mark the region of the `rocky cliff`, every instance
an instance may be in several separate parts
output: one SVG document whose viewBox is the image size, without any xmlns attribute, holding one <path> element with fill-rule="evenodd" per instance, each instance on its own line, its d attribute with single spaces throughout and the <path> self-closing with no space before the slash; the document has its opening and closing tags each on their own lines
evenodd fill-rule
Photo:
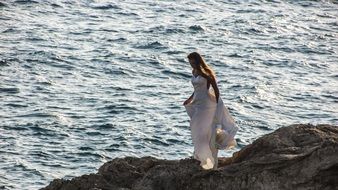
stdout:
<svg viewBox="0 0 338 190">
<path fill-rule="evenodd" d="M 118 158 L 111 160 L 100 167 L 98 173 L 94 174 L 85 175 L 68 180 L 58 179 L 53 180 L 49 185 L 41 190 L 100 190 L 116 189 L 123 190 L 135 189 L 144 190 L 174 190 L 179 189 L 186 190 L 190 189 L 203 190 L 258 189 L 302 189 L 306 190 L 313 189 L 327 190 L 338 189 L 338 126 L 322 125 L 299 124 L 280 128 L 269 134 L 260 137 L 251 144 L 246 146 L 229 158 L 219 158 L 219 169 L 215 170 L 202 170 L 199 165 L 199 161 L 188 158 L 180 160 L 164 160 L 151 157 L 136 158 L 132 157 Z"/>
</svg>

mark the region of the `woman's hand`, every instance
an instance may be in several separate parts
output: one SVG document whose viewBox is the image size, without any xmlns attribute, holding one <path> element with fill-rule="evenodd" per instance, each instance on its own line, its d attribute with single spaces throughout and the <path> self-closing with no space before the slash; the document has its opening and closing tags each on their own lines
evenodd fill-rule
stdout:
<svg viewBox="0 0 338 190">
<path fill-rule="evenodd" d="M 191 98 L 190 98 L 186 100 L 185 100 L 183 104 L 184 105 L 188 104 L 191 100 Z"/>
<path fill-rule="evenodd" d="M 183 105 L 185 105 L 189 103 L 192 99 L 194 94 L 194 91 L 191 96 L 185 101 L 184 101 Z"/>
</svg>

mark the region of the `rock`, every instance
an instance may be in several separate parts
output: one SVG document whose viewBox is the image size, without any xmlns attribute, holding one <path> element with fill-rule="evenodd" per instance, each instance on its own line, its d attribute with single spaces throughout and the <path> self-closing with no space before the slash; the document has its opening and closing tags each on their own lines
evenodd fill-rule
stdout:
<svg viewBox="0 0 338 190">
<path fill-rule="evenodd" d="M 232 157 L 228 158 L 219 158 L 219 168 L 216 170 L 203 170 L 199 165 L 199 161 L 189 158 L 178 160 L 167 160 L 150 157 L 137 158 L 133 157 L 117 158 L 110 161 L 101 166 L 97 174 L 84 175 L 70 180 L 58 179 L 53 180 L 49 185 L 41 190 L 96 190 L 100 189 L 105 190 L 111 189 L 128 190 L 174 190 L 179 189 L 186 190 L 190 189 L 205 190 L 256 189 L 267 189 L 271 190 L 278 189 L 311 189 L 330 190 L 338 188 L 338 126 L 325 125 L 298 124 L 280 128 L 269 134 L 263 136 L 259 138 L 239 151 L 234 153 Z"/>
</svg>

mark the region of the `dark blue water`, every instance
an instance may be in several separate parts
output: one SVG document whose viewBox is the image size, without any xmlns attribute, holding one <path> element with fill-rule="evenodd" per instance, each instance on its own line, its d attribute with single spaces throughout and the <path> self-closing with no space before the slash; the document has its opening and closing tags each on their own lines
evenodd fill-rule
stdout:
<svg viewBox="0 0 338 190">
<path fill-rule="evenodd" d="M 257 0 L 235 1 L 146 1 L 122 1 L 60 0 L 56 1 L 28 0 L 1 1 L 0 8 L 0 189 L 37 189 L 46 185 L 54 178 L 69 178 L 86 173 L 96 172 L 98 167 L 112 158 L 127 156 L 152 156 L 169 159 L 178 159 L 191 156 L 193 148 L 190 135 L 189 120 L 182 103 L 193 91 L 190 66 L 186 57 L 191 51 L 199 51 L 216 73 L 221 96 L 240 128 L 237 137 L 238 147 L 231 151 L 221 151 L 219 156 L 228 156 L 262 135 L 271 132 L 279 127 L 296 123 L 338 123 L 338 1 L 261 1 Z"/>
</svg>

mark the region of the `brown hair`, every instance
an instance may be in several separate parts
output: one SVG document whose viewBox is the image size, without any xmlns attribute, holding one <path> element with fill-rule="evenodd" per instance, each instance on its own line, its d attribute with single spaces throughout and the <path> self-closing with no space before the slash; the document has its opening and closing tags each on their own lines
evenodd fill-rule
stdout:
<svg viewBox="0 0 338 190">
<path fill-rule="evenodd" d="M 196 66 L 197 64 L 197 69 L 203 73 L 210 77 L 215 81 L 216 81 L 216 77 L 214 72 L 211 67 L 207 65 L 201 55 L 197 52 L 194 52 L 190 53 L 187 57 L 190 59 L 194 59 L 195 61 Z"/>
</svg>

